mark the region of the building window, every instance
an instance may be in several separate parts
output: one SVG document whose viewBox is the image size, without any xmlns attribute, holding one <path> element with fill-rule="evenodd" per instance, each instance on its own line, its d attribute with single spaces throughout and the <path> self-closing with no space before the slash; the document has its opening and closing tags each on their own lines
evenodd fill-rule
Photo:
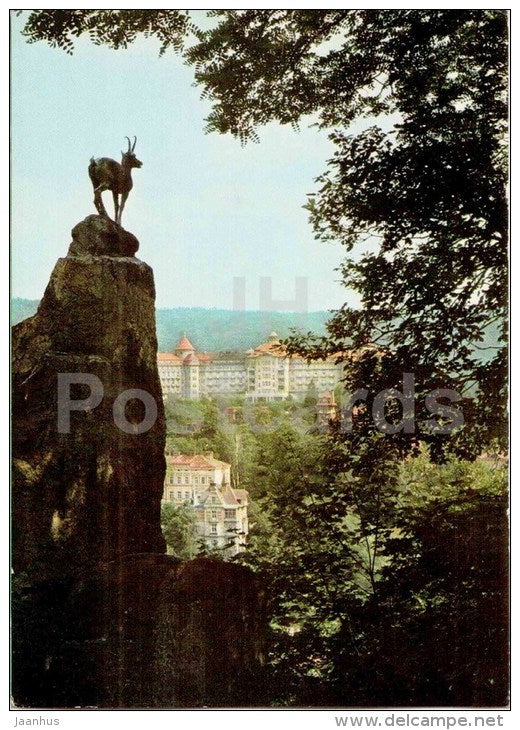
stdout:
<svg viewBox="0 0 520 730">
<path fill-rule="evenodd" d="M 201 478 L 201 484 L 205 484 L 205 478 L 203 475 Z"/>
<path fill-rule="evenodd" d="M 169 492 L 169 500 L 172 501 L 174 500 L 174 492 L 175 491 L 171 490 Z"/>
<path fill-rule="evenodd" d="M 185 500 L 189 500 L 190 498 L 190 493 L 189 491 L 185 491 L 184 494 Z"/>
<path fill-rule="evenodd" d="M 189 479 L 188 475 L 185 475 L 184 479 L 184 483 L 187 484 L 189 483 Z"/>
<path fill-rule="evenodd" d="M 212 535 L 216 535 L 217 533 L 217 525 L 215 524 L 211 524 L 210 529 L 210 531 Z"/>
<path fill-rule="evenodd" d="M 216 510 L 212 510 L 211 513 L 211 519 L 213 520 L 217 520 L 217 512 Z"/>
<path fill-rule="evenodd" d="M 169 483 L 171 486 L 174 482 L 174 479 L 173 474 L 169 474 Z"/>
<path fill-rule="evenodd" d="M 226 509 L 225 512 L 225 518 L 235 518 L 235 510 L 231 509 Z"/>
</svg>

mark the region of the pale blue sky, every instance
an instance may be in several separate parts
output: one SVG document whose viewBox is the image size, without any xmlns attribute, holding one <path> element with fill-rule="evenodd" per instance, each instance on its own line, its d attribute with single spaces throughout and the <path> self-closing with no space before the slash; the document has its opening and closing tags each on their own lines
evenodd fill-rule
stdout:
<svg viewBox="0 0 520 730">
<path fill-rule="evenodd" d="M 57 258 L 66 254 L 73 225 L 95 211 L 87 169 L 90 156 L 109 156 L 119 159 L 125 135 L 138 135 L 136 151 L 144 166 L 133 173 L 134 185 L 124 213 L 123 225 L 140 239 L 139 257 L 154 267 L 158 307 L 195 306 L 233 308 L 233 277 L 246 277 L 246 309 L 259 309 L 259 277 L 271 276 L 274 298 L 293 299 L 295 277 L 308 277 L 309 310 L 338 308 L 347 297 L 334 269 L 343 257 L 341 246 L 316 242 L 302 206 L 333 151 L 325 133 L 303 125 L 300 133 L 273 123 L 261 131 L 261 143 L 244 146 L 229 135 L 204 134 L 203 127 L 210 105 L 200 100 L 201 88 L 193 86 L 193 73 L 172 51 L 159 59 L 157 41 L 141 39 L 126 50 L 115 51 L 80 40 L 72 57 L 43 43 L 27 44 L 19 32 L 24 20 L 12 17 L 11 81 L 12 97 L 12 295 L 34 299 L 41 297 Z M 105 205 L 112 215 L 111 195 L 104 193 Z"/>
</svg>

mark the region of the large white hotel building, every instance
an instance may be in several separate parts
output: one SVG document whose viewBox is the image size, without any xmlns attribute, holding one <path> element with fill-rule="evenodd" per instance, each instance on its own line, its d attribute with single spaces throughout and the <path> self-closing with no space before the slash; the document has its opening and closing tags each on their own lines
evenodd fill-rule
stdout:
<svg viewBox="0 0 520 730">
<path fill-rule="evenodd" d="M 309 362 L 297 355 L 287 355 L 276 334 L 272 332 L 267 341 L 242 354 L 198 353 L 185 335 L 180 340 L 173 353 L 158 353 L 158 369 L 164 396 L 172 394 L 189 399 L 197 399 L 203 396 L 220 395 L 244 395 L 249 401 L 269 401 L 284 400 L 290 397 L 303 399 L 311 386 L 319 392 L 330 391 L 340 382 L 343 372 L 342 365 L 335 362 L 335 357 Z"/>
</svg>

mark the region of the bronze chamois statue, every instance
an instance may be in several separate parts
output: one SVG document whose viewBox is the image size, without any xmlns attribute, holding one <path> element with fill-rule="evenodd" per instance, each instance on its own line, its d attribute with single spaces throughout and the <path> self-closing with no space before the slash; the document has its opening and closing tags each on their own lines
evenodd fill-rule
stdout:
<svg viewBox="0 0 520 730">
<path fill-rule="evenodd" d="M 138 168 L 142 167 L 142 162 L 136 158 L 134 151 L 136 143 L 136 136 L 131 146 L 130 139 L 126 137 L 128 141 L 128 150 L 122 153 L 121 164 L 110 158 L 103 157 L 95 159 L 91 158 L 88 170 L 94 189 L 94 203 L 99 214 L 108 218 L 106 210 L 103 204 L 101 195 L 103 191 L 111 190 L 113 195 L 115 215 L 115 222 L 121 226 L 122 213 L 129 193 L 133 185 L 131 175 L 132 168 Z M 119 203 L 119 195 L 121 195 L 121 199 Z"/>
</svg>

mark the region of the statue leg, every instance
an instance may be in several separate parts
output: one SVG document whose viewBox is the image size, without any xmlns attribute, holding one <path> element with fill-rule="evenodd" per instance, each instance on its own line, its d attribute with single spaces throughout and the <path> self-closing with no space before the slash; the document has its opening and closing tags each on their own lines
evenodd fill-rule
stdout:
<svg viewBox="0 0 520 730">
<path fill-rule="evenodd" d="M 112 191 L 113 198 L 114 204 L 114 212 L 115 216 L 114 219 L 116 223 L 119 223 L 120 213 L 118 197 L 119 197 L 117 192 Z"/>
<path fill-rule="evenodd" d="M 94 203 L 97 210 L 99 214 L 105 217 L 109 217 L 107 213 L 102 200 L 101 193 L 107 188 L 100 186 L 94 189 Z"/>
<path fill-rule="evenodd" d="M 121 198 L 121 200 L 119 210 L 119 220 L 118 222 L 121 226 L 122 213 L 128 196 L 128 192 L 124 193 L 122 193 Z"/>
</svg>

